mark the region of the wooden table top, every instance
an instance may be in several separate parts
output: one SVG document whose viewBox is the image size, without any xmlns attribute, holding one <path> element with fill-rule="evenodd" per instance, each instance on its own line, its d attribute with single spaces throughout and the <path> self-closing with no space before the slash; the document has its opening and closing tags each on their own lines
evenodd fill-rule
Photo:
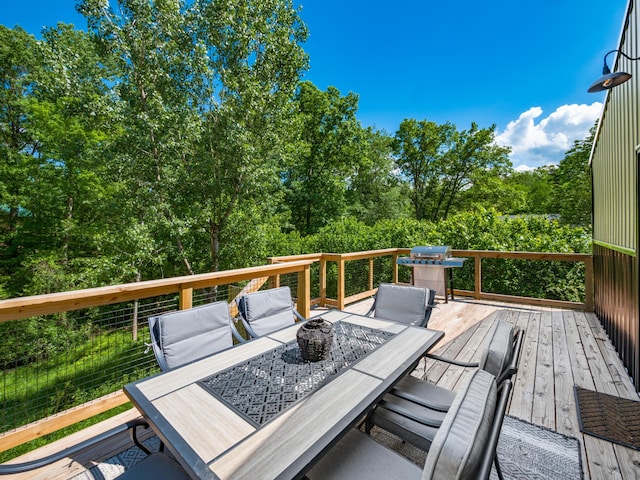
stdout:
<svg viewBox="0 0 640 480">
<path fill-rule="evenodd" d="M 242 479 L 259 477 L 263 479 L 289 479 L 302 477 L 315 461 L 368 411 L 400 378 L 411 370 L 422 356 L 443 337 L 441 332 L 335 310 L 322 313 L 322 317 L 332 322 L 343 322 L 394 334 L 391 338 L 363 357 L 323 383 L 318 388 L 259 425 L 198 383 L 226 370 L 295 340 L 298 324 L 226 350 L 188 365 L 126 385 L 124 391 L 149 422 L 162 440 L 192 477 L 198 479 Z"/>
</svg>

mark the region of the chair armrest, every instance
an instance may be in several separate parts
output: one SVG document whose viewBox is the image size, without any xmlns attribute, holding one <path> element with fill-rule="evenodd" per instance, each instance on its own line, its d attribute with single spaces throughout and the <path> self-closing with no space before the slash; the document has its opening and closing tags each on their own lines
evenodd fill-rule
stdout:
<svg viewBox="0 0 640 480">
<path fill-rule="evenodd" d="M 501 385 L 506 379 L 510 379 L 512 376 L 516 374 L 518 370 L 519 360 L 524 340 L 524 335 L 525 331 L 523 329 L 519 329 L 516 335 L 514 343 L 515 347 L 514 346 L 511 362 L 509 366 L 502 373 L 496 380 L 497 385 Z"/>
<path fill-rule="evenodd" d="M 376 304 L 376 300 L 374 296 L 374 300 L 369 310 L 364 315 L 369 317 L 373 315 L 375 311 Z"/>
<path fill-rule="evenodd" d="M 259 338 L 259 335 L 253 330 L 249 324 L 250 323 L 246 321 L 242 315 L 240 315 L 240 319 L 245 329 L 251 338 Z"/>
<path fill-rule="evenodd" d="M 136 427 L 141 426 L 148 429 L 149 425 L 146 421 L 139 419 L 126 422 L 98 435 L 60 451 L 42 458 L 20 463 L 0 465 L 0 475 L 17 474 L 43 467 L 55 462 L 82 452 L 116 435 L 130 430 L 132 439 L 135 445 L 144 451 L 147 455 L 151 453 L 150 450 L 140 443 L 136 435 Z"/>
<path fill-rule="evenodd" d="M 240 343 L 245 343 L 247 340 L 240 333 L 236 327 L 234 320 L 230 318 L 229 321 L 231 331 L 233 338 L 234 338 Z"/>
<path fill-rule="evenodd" d="M 433 354 L 427 353 L 425 357 L 451 364 L 463 367 L 474 367 L 474 368 L 479 366 L 479 362 L 464 362 L 448 358 Z"/>
<path fill-rule="evenodd" d="M 294 315 L 298 321 L 302 322 L 306 320 L 306 318 L 301 315 L 295 308 L 292 308 Z"/>
</svg>

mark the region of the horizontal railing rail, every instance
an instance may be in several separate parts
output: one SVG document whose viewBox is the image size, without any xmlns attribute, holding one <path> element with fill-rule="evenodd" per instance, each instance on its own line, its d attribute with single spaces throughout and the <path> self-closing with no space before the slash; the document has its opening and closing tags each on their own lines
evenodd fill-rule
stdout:
<svg viewBox="0 0 640 480">
<path fill-rule="evenodd" d="M 0 322 L 92 307 L 118 303 L 173 293 L 180 293 L 180 308 L 192 308 L 192 294 L 194 289 L 211 287 L 243 281 L 266 276 L 273 276 L 296 272 L 305 272 L 313 260 L 298 260 L 290 262 L 233 270 L 138 282 L 120 285 L 93 288 L 73 291 L 17 298 L 0 301 Z M 306 309 L 308 305 L 303 305 L 298 308 Z"/>
</svg>

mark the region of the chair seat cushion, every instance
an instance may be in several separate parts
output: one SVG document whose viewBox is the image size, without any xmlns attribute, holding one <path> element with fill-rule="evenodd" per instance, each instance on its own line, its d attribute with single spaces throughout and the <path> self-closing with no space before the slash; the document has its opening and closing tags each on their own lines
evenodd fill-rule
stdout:
<svg viewBox="0 0 640 480">
<path fill-rule="evenodd" d="M 351 429 L 306 475 L 311 480 L 337 480 L 360 479 L 417 480 L 422 478 L 422 469 L 402 456 L 380 444 L 364 433 L 356 429 Z"/>
<path fill-rule="evenodd" d="M 375 425 L 382 429 L 395 435 L 407 442 L 425 451 L 429 449 L 434 438 L 437 433 L 438 428 L 430 425 L 426 425 L 406 416 L 383 407 L 379 405 L 375 409 L 368 420 L 370 425 Z M 419 408 L 425 410 L 424 406 Z"/>
<path fill-rule="evenodd" d="M 411 375 L 406 375 L 400 380 L 392 390 L 391 394 L 401 397 L 427 407 L 444 411 L 448 410 L 454 399 L 456 394 L 455 392 L 439 386 L 431 382 L 423 380 Z"/>
<path fill-rule="evenodd" d="M 167 455 L 162 453 L 153 453 L 118 477 L 119 480 L 188 480 L 191 479 L 184 469 L 174 460 Z"/>
</svg>

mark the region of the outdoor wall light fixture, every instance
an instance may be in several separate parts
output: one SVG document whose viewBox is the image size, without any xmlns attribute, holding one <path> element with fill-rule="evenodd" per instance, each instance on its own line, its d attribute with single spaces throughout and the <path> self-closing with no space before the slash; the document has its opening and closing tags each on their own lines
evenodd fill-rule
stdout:
<svg viewBox="0 0 640 480">
<path fill-rule="evenodd" d="M 603 76 L 593 83 L 588 90 L 588 92 L 592 93 L 610 89 L 625 82 L 633 76 L 625 72 L 617 72 L 611 73 L 606 60 L 608 55 L 615 52 L 619 52 L 624 57 L 632 61 L 640 60 L 640 57 L 636 58 L 630 57 L 620 50 L 612 50 L 605 55 L 604 59 Z"/>
</svg>

